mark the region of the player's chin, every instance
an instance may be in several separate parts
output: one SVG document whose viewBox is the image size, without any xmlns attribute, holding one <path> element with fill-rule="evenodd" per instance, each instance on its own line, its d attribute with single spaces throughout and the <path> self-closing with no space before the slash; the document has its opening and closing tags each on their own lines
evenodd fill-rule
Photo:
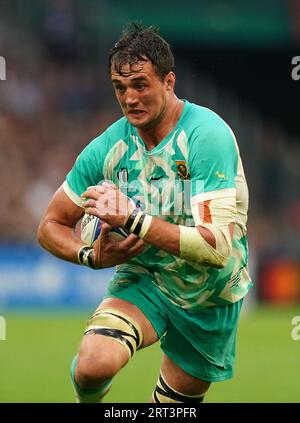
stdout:
<svg viewBox="0 0 300 423">
<path fill-rule="evenodd" d="M 149 119 L 145 112 L 140 114 L 127 114 L 126 116 L 129 122 L 134 126 L 138 128 L 141 127 L 147 126 Z"/>
</svg>

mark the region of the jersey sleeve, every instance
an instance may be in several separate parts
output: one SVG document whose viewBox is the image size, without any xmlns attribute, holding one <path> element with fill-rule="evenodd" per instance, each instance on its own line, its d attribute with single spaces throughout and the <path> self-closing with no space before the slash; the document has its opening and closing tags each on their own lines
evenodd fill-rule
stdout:
<svg viewBox="0 0 300 423">
<path fill-rule="evenodd" d="M 82 205 L 81 194 L 90 186 L 99 184 L 100 182 L 104 180 L 103 171 L 103 165 L 107 148 L 107 136 L 105 132 L 103 134 L 95 139 L 89 144 L 84 149 L 77 158 L 73 167 L 67 175 L 63 185 L 63 188 L 65 192 L 74 203 L 81 207 Z"/>
<path fill-rule="evenodd" d="M 236 181 L 238 158 L 238 153 L 233 133 L 229 127 L 220 118 L 221 122 L 214 122 L 211 128 L 206 128 L 205 131 L 200 127 L 195 129 L 192 138 L 189 150 L 189 164 L 191 179 L 191 200 L 192 204 L 214 199 L 235 195 Z"/>
</svg>

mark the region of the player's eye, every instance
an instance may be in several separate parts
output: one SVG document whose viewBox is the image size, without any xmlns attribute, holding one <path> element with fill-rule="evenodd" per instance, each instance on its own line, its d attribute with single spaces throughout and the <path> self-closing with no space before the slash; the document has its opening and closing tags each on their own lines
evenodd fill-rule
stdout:
<svg viewBox="0 0 300 423">
<path fill-rule="evenodd" d="M 140 83 L 136 85 L 136 89 L 139 91 L 141 91 L 145 88 L 145 84 L 142 84 Z"/>
<path fill-rule="evenodd" d="M 125 91 L 125 87 L 121 85 L 115 85 L 115 90 L 121 93 L 124 93 Z"/>
</svg>

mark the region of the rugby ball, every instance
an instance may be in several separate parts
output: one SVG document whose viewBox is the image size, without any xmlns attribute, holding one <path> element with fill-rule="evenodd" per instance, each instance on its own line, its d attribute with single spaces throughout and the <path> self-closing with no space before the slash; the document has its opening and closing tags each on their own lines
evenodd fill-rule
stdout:
<svg viewBox="0 0 300 423">
<path fill-rule="evenodd" d="M 81 223 L 81 240 L 86 244 L 92 246 L 93 244 L 99 236 L 101 232 L 102 224 L 103 226 L 103 221 L 97 217 L 86 213 L 83 217 Z M 129 234 L 123 228 L 115 227 L 109 232 L 109 236 L 117 240 L 121 240 L 126 238 Z"/>
</svg>

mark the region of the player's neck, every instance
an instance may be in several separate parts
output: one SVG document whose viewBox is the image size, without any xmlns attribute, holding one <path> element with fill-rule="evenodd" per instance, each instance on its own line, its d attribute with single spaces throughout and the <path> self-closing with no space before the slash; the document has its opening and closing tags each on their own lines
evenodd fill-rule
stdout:
<svg viewBox="0 0 300 423">
<path fill-rule="evenodd" d="M 146 128 L 138 128 L 138 132 L 144 143 L 146 147 L 149 151 L 153 149 L 174 129 L 178 122 L 182 113 L 184 106 L 184 102 L 180 100 L 175 96 L 173 100 L 172 98 L 172 103 L 167 107 L 167 111 L 165 115 L 159 123 L 152 127 Z"/>
</svg>

